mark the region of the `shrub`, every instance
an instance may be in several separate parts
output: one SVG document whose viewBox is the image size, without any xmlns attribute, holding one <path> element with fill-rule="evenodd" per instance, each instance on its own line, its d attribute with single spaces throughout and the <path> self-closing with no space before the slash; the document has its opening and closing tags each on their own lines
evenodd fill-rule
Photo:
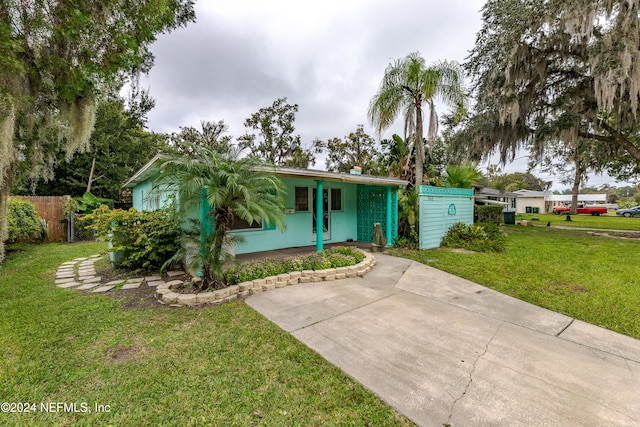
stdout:
<svg viewBox="0 0 640 427">
<path fill-rule="evenodd" d="M 120 265 L 121 267 L 138 271 L 150 271 L 159 269 L 168 260 L 174 255 L 179 248 L 178 238 L 181 233 L 180 229 L 181 219 L 173 206 L 167 208 L 149 212 L 145 211 L 137 211 L 134 207 L 126 211 L 119 209 L 110 210 L 107 206 L 102 206 L 90 214 L 83 217 L 82 221 L 93 221 L 92 225 L 86 227 L 94 229 L 97 239 L 105 241 L 111 241 L 113 246 L 108 250 L 123 252 L 124 258 Z"/>
<path fill-rule="evenodd" d="M 492 222 L 498 225 L 503 221 L 503 211 L 504 207 L 501 205 L 476 205 L 475 210 L 476 222 L 481 223 Z"/>
<path fill-rule="evenodd" d="M 225 281 L 231 285 L 262 278 L 288 273 L 293 271 L 312 270 L 323 270 L 323 269 L 344 267 L 354 265 L 364 260 L 365 256 L 361 251 L 353 247 L 335 247 L 319 253 L 315 253 L 307 255 L 281 259 L 275 258 L 269 258 L 259 261 L 250 261 L 227 268 L 224 275 Z"/>
<path fill-rule="evenodd" d="M 40 219 L 37 214 L 34 203 L 13 197 L 9 197 L 8 202 L 8 242 L 13 243 L 19 238 L 36 239 L 41 237 L 42 228 Z"/>
<path fill-rule="evenodd" d="M 418 249 L 419 243 L 419 236 L 416 231 L 415 227 L 411 227 L 409 234 L 405 236 L 401 235 L 395 238 L 394 242 L 394 246 L 407 249 Z"/>
<path fill-rule="evenodd" d="M 478 252 L 501 252 L 505 250 L 506 240 L 505 234 L 501 232 L 498 226 L 492 222 L 488 222 L 470 225 L 460 222 L 453 225 L 448 231 L 441 241 L 441 246 L 466 249 Z"/>
</svg>

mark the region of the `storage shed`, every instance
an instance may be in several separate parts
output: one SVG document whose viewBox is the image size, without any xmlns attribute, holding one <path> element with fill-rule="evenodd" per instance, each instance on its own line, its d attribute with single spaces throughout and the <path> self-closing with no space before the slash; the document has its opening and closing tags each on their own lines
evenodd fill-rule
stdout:
<svg viewBox="0 0 640 427">
<path fill-rule="evenodd" d="M 473 224 L 474 216 L 474 193 L 472 189 L 451 188 L 427 186 L 421 186 L 419 196 L 420 225 L 419 238 L 419 249 L 430 249 L 439 247 L 443 236 L 447 233 L 448 229 L 457 222 L 463 222 L 469 224 Z"/>
</svg>

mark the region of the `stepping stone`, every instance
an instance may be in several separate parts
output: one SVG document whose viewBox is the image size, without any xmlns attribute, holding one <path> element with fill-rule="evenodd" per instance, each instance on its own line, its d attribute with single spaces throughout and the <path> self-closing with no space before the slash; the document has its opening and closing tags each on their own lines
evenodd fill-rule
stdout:
<svg viewBox="0 0 640 427">
<path fill-rule="evenodd" d="M 184 271 L 169 271 L 165 274 L 167 274 L 167 276 L 172 277 L 183 275 L 185 274 Z"/>
<path fill-rule="evenodd" d="M 60 265 L 62 266 L 73 266 L 77 263 L 74 261 L 68 261 L 70 262 L 65 262 Z"/>
<path fill-rule="evenodd" d="M 70 277 L 66 278 L 60 278 L 55 280 L 54 283 L 57 284 L 62 284 L 66 283 L 73 282 L 75 281 L 74 277 Z"/>
<path fill-rule="evenodd" d="M 126 283 L 138 283 L 144 281 L 144 278 L 131 278 L 126 280 Z"/>
<path fill-rule="evenodd" d="M 105 284 L 107 286 L 112 285 L 116 285 L 124 283 L 126 281 L 123 279 L 119 280 L 117 280 L 111 281 Z"/>
<path fill-rule="evenodd" d="M 92 289 L 92 293 L 105 293 L 115 287 L 113 286 L 107 286 L 105 285 L 93 290 Z"/>
<path fill-rule="evenodd" d="M 85 283 L 91 283 L 100 282 L 101 278 L 102 277 L 89 276 L 85 278 L 80 277 L 79 280 Z"/>
<path fill-rule="evenodd" d="M 143 279 L 147 282 L 149 282 L 158 281 L 162 279 L 161 276 L 155 275 L 153 276 L 148 276 Z"/>
<path fill-rule="evenodd" d="M 124 284 L 121 288 L 122 290 L 135 289 L 139 288 L 141 284 L 141 282 L 136 282 L 134 283 L 128 283 Z"/>
<path fill-rule="evenodd" d="M 94 270 L 87 271 L 89 270 L 85 271 L 80 271 L 78 272 L 78 276 L 82 277 L 95 276 L 96 276 L 96 271 Z"/>
<path fill-rule="evenodd" d="M 182 285 L 183 283 L 183 281 L 179 280 L 174 280 L 166 283 L 169 287 L 178 285 Z"/>
<path fill-rule="evenodd" d="M 88 259 L 83 257 L 81 258 L 77 258 L 73 260 L 75 261 L 83 261 Z"/>
<path fill-rule="evenodd" d="M 93 255 L 92 255 L 88 258 L 98 258 L 102 256 L 99 254 L 95 254 Z"/>
<path fill-rule="evenodd" d="M 57 285 L 57 287 L 66 289 L 67 288 L 75 287 L 76 286 L 81 285 L 81 283 L 75 282 L 68 282 L 66 283 Z"/>
<path fill-rule="evenodd" d="M 151 287 L 154 287 L 165 283 L 164 281 L 160 280 L 156 281 L 147 282 L 147 285 Z"/>
<path fill-rule="evenodd" d="M 56 279 L 74 278 L 75 276 L 75 274 L 73 273 L 64 273 L 62 274 L 56 274 Z"/>
<path fill-rule="evenodd" d="M 89 284 L 85 284 L 75 289 L 83 290 L 87 290 L 100 286 L 100 283 L 87 283 Z"/>
</svg>

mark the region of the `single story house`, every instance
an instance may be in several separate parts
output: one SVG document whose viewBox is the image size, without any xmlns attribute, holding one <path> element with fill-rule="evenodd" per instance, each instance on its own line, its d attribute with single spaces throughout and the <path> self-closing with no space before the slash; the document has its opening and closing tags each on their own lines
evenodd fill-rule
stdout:
<svg viewBox="0 0 640 427">
<path fill-rule="evenodd" d="M 516 211 L 516 201 L 518 194 L 511 192 L 506 192 L 486 187 L 478 188 L 477 186 L 474 190 L 474 204 L 481 205 L 498 204 L 503 206 L 505 211 Z"/>
<path fill-rule="evenodd" d="M 546 198 L 552 193 L 548 191 L 518 190 L 513 193 L 517 194 L 515 207 L 516 213 L 525 214 L 523 213 L 543 214 L 552 211 L 552 207 L 546 202 Z"/>
<path fill-rule="evenodd" d="M 336 173 L 319 170 L 278 167 L 273 173 L 282 179 L 287 191 L 285 196 L 286 214 L 286 230 L 282 232 L 273 226 L 251 224 L 236 220 L 233 233 L 242 234 L 244 241 L 235 248 L 235 254 L 240 254 L 295 247 L 314 245 L 319 252 L 325 243 L 356 241 L 371 242 L 375 223 L 380 223 L 390 246 L 398 235 L 398 190 L 407 185 L 408 181 L 392 178 L 363 175 L 354 170 L 350 173 Z M 160 157 L 156 156 L 125 182 L 124 187 L 131 190 L 133 207 L 139 210 L 154 210 L 162 207 L 170 192 L 153 191 L 153 183 L 159 172 Z M 188 213 L 188 217 L 204 219 L 208 213 L 208 206 L 202 205 L 200 211 Z"/>
<path fill-rule="evenodd" d="M 552 213 L 555 206 L 564 206 L 571 203 L 572 195 L 561 195 L 553 194 L 549 191 L 518 190 L 514 192 L 517 194 L 516 205 L 516 213 L 530 213 L 535 214 Z M 606 194 L 578 194 L 578 202 L 586 204 L 606 203 Z"/>
<path fill-rule="evenodd" d="M 596 204 L 605 204 L 607 201 L 607 193 L 600 193 L 598 194 L 578 194 L 578 203 L 582 203 L 587 205 Z M 559 195 L 555 194 L 550 194 L 546 200 L 551 203 L 552 208 L 558 206 L 563 206 L 570 205 L 572 201 L 572 195 L 570 194 Z"/>
</svg>

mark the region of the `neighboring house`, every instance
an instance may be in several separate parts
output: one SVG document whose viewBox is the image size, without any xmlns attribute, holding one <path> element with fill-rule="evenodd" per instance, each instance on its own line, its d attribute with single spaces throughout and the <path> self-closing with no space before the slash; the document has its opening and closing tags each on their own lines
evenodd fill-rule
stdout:
<svg viewBox="0 0 640 427">
<path fill-rule="evenodd" d="M 607 194 L 603 193 L 598 194 L 578 194 L 578 202 L 586 205 L 599 204 L 603 204 L 607 203 Z M 551 212 L 553 209 L 553 207 L 570 205 L 572 200 L 572 194 L 562 195 L 550 194 L 546 200 L 551 203 Z"/>
<path fill-rule="evenodd" d="M 518 190 L 513 193 L 517 194 L 516 203 L 516 212 L 521 214 L 526 213 L 541 214 L 551 212 L 552 208 L 549 203 L 547 203 L 546 199 L 551 193 L 547 191 Z"/>
<path fill-rule="evenodd" d="M 533 214 L 552 213 L 555 206 L 564 206 L 571 203 L 571 195 L 557 195 L 547 191 L 518 190 L 514 192 L 517 196 L 516 203 L 516 213 L 529 213 Z M 606 194 L 578 194 L 578 203 L 590 204 L 606 203 Z"/>
<path fill-rule="evenodd" d="M 355 241 L 371 242 L 374 223 L 380 223 L 390 246 L 398 234 L 398 190 L 409 183 L 404 180 L 366 175 L 329 172 L 317 170 L 278 167 L 273 173 L 281 178 L 287 190 L 285 197 L 286 213 L 286 230 L 282 232 L 276 228 L 236 220 L 233 232 L 243 236 L 244 242 L 237 245 L 234 253 L 239 254 L 302 246 L 316 245 L 317 250 L 322 250 L 324 243 Z M 161 208 L 171 192 L 167 191 L 153 191 L 153 183 L 158 173 L 160 158 L 156 156 L 123 185 L 131 190 L 133 207 L 139 210 L 153 210 Z M 189 212 L 188 216 L 196 219 L 207 214 L 205 207 L 205 212 Z"/>
<path fill-rule="evenodd" d="M 504 192 L 496 189 L 486 188 L 474 188 L 474 203 L 480 205 L 499 204 L 504 206 L 504 211 L 516 211 L 516 201 L 518 194 L 511 192 Z"/>
</svg>

